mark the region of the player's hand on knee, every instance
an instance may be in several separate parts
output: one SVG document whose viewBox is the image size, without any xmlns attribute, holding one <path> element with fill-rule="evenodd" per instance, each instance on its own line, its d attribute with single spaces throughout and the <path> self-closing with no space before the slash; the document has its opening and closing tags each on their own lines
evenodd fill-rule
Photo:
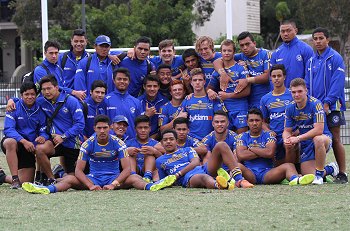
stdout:
<svg viewBox="0 0 350 231">
<path fill-rule="evenodd" d="M 103 190 L 114 190 L 115 188 L 115 186 L 111 184 L 107 185 L 105 185 L 103 186 Z"/>
<path fill-rule="evenodd" d="M 102 190 L 102 188 L 98 185 L 93 185 L 90 187 L 89 188 L 90 191 L 95 191 Z"/>
</svg>

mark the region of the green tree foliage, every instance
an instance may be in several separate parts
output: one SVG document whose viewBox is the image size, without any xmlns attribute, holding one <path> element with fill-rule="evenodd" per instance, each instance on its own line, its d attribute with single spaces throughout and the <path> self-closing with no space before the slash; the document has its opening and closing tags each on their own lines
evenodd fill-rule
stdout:
<svg viewBox="0 0 350 231">
<path fill-rule="evenodd" d="M 329 29 L 331 32 L 331 36 L 338 36 L 340 40 L 340 53 L 344 56 L 346 52 L 345 45 L 350 35 L 350 5 L 348 0 L 301 0 L 297 1 L 298 11 L 298 16 L 302 21 L 305 27 L 309 29 L 313 29 L 320 26 Z"/>
<path fill-rule="evenodd" d="M 98 35 L 103 34 L 107 35 L 111 38 L 113 47 L 130 47 L 134 45 L 134 41 L 141 35 L 150 37 L 153 41 L 152 45 L 157 46 L 160 41 L 167 38 L 174 39 L 180 45 L 186 45 L 193 44 L 195 36 L 191 29 L 194 22 L 201 23 L 208 20 L 213 10 L 215 0 L 120 0 L 86 0 L 86 16 L 87 34 L 90 41 L 89 47 L 92 47 L 94 40 Z M 49 35 L 49 39 L 59 41 L 62 45 L 62 49 L 69 49 L 69 41 L 72 30 L 81 27 L 81 0 L 48 0 Z M 36 0 L 17 0 L 12 2 L 12 6 L 16 11 L 13 20 L 19 27 L 19 32 L 29 47 L 40 50 L 41 44 L 41 26 L 40 1 Z M 193 10 L 195 4 L 196 11 Z"/>
</svg>

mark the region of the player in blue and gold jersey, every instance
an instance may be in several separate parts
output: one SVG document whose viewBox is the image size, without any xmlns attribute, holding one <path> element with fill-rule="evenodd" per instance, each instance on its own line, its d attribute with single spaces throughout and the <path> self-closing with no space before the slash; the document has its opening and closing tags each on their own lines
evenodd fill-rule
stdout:
<svg viewBox="0 0 350 231">
<path fill-rule="evenodd" d="M 292 80 L 290 84 L 292 96 L 294 100 L 292 104 L 288 105 L 286 109 L 285 120 L 285 126 L 283 134 L 284 145 L 288 147 L 301 144 L 300 158 L 301 164 L 301 170 L 302 174 L 315 173 L 316 176 L 313 184 L 323 184 L 323 177 L 326 175 L 331 175 L 336 176 L 339 171 L 338 165 L 333 162 L 326 166 L 325 167 L 326 154 L 331 145 L 332 137 L 327 125 L 325 118 L 325 114 L 322 103 L 317 99 L 311 96 L 307 95 L 307 90 L 305 81 L 301 78 L 297 78 Z M 297 126 L 299 130 L 299 135 L 296 136 L 292 135 L 292 130 L 294 126 Z"/>
<path fill-rule="evenodd" d="M 239 80 L 247 78 L 247 71 L 244 67 L 240 65 L 234 60 L 235 46 L 234 42 L 228 38 L 221 43 L 221 52 L 223 56 L 222 58 L 225 71 L 229 76 L 231 81 L 228 85 L 227 89 L 224 91 L 219 90 L 220 88 L 220 77 L 219 73 L 215 71 L 211 80 L 209 84 L 208 90 L 208 94 L 217 95 L 220 99 L 224 101 L 227 111 L 228 109 L 230 124 L 230 129 L 234 129 L 238 134 L 247 131 L 247 126 L 246 119 L 248 108 L 248 96 L 250 93 L 250 84 L 245 89 L 241 91 L 237 91 L 237 88 Z M 217 94 L 212 91 L 209 91 L 211 89 L 218 92 Z M 212 95 L 208 97 L 212 99 Z"/>
<path fill-rule="evenodd" d="M 134 187 L 135 188 L 156 191 L 165 187 L 172 185 L 177 178 L 174 176 L 170 176 L 156 183 L 146 183 L 138 174 L 130 175 L 130 163 L 129 157 L 125 143 L 115 136 L 109 134 L 110 125 L 110 121 L 108 117 L 104 115 L 98 115 L 95 119 L 95 123 L 94 128 L 96 133 L 83 143 L 81 149 L 75 172 L 75 176 L 69 175 L 65 177 L 58 183 L 54 185 L 50 185 L 46 187 L 37 185 L 27 182 L 23 183 L 22 188 L 26 191 L 32 193 L 47 194 L 61 191 L 65 191 L 70 188 L 90 190 L 92 191 L 99 190 L 110 190 Z M 83 171 L 88 161 L 91 168 L 89 174 L 85 175 Z M 119 168 L 121 163 L 122 170 Z"/>
<path fill-rule="evenodd" d="M 153 172 L 155 169 L 155 159 L 163 153 L 155 147 L 159 142 L 150 137 L 151 126 L 149 117 L 145 115 L 140 115 L 135 119 L 135 123 L 136 137 L 125 142 L 128 147 L 128 152 L 130 156 L 131 168 L 131 175 L 139 173 L 139 175 L 143 174 L 143 179 L 147 182 L 151 182 L 153 179 Z"/>
<path fill-rule="evenodd" d="M 177 133 L 173 130 L 167 130 L 162 133 L 161 142 L 167 152 L 156 160 L 156 164 L 160 178 L 175 174 L 177 180 L 177 184 L 186 187 L 197 188 L 226 189 L 233 190 L 234 186 L 234 181 L 237 180 L 236 185 L 243 187 L 250 188 L 254 186 L 244 179 L 242 177 L 240 169 L 235 166 L 234 156 L 227 144 L 223 142 L 219 142 L 214 149 L 211 157 L 207 164 L 200 166 L 200 161 L 196 152 L 191 148 L 187 148 L 177 149 Z M 218 175 L 217 171 L 221 166 L 223 162 L 230 168 L 230 175 L 234 180 L 228 179 L 222 175 Z"/>
<path fill-rule="evenodd" d="M 248 113 L 248 121 L 249 131 L 238 135 L 237 142 L 237 156 L 239 160 L 243 165 L 241 167 L 244 177 L 252 183 L 261 184 L 272 184 L 279 183 L 286 178 L 290 180 L 290 185 L 295 185 L 299 184 L 303 185 L 310 184 L 315 178 L 313 174 L 309 174 L 298 178 L 298 174 L 293 164 L 289 163 L 285 163 L 277 167 L 273 168 L 273 162 L 272 160 L 274 156 L 276 147 L 276 139 L 273 132 L 269 131 L 264 131 L 262 128 L 263 117 L 261 111 L 255 108 L 251 108 Z"/>
<path fill-rule="evenodd" d="M 276 166 L 281 164 L 285 162 L 286 152 L 291 152 L 296 150 L 292 149 L 285 150 L 283 143 L 282 135 L 284 128 L 285 110 L 286 106 L 290 104 L 293 100 L 290 90 L 285 87 L 284 82 L 286 75 L 285 67 L 281 64 L 277 64 L 272 67 L 270 71 L 271 81 L 274 87 L 272 91 L 262 97 L 260 103 L 260 109 L 263 115 L 264 122 L 262 127 L 266 130 L 270 130 L 274 132 L 277 140 L 276 143 L 276 151 L 274 159 L 275 161 L 274 165 Z M 289 160 L 286 162 L 294 162 L 294 160 Z M 288 154 L 289 158 L 293 154 Z"/>
<path fill-rule="evenodd" d="M 212 124 L 212 119 L 215 111 L 222 109 L 226 111 L 226 109 L 222 101 L 218 99 L 214 100 L 210 100 L 204 89 L 205 81 L 205 77 L 203 72 L 200 68 L 196 68 L 191 70 L 191 84 L 193 88 L 194 92 L 192 96 L 187 96 L 182 103 L 182 111 L 187 112 L 187 116 L 189 120 L 190 136 L 201 140 L 205 136 L 210 133 L 213 129 Z"/>
</svg>

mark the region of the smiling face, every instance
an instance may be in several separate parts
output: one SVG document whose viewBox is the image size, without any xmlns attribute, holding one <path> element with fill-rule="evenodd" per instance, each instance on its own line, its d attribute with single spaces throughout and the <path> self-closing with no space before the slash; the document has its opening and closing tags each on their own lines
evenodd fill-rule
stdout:
<svg viewBox="0 0 350 231">
<path fill-rule="evenodd" d="M 183 100 L 185 96 L 185 92 L 184 85 L 182 84 L 174 84 L 176 85 L 172 85 L 170 89 L 170 93 L 173 99 L 178 100 Z"/>
<path fill-rule="evenodd" d="M 128 88 L 130 81 L 127 75 L 123 73 L 119 72 L 117 72 L 115 77 L 114 79 L 114 83 L 116 87 L 117 90 L 123 93 L 124 92 L 126 92 Z"/>
<path fill-rule="evenodd" d="M 199 46 L 199 47 L 198 51 L 202 58 L 206 60 L 211 60 L 214 56 L 214 52 L 212 46 L 211 48 L 208 41 L 204 40 Z"/>
<path fill-rule="evenodd" d="M 160 56 L 163 62 L 163 63 L 167 64 L 171 64 L 175 55 L 175 51 L 173 46 L 169 46 L 162 48 L 159 52 L 159 56 Z"/>
<path fill-rule="evenodd" d="M 228 121 L 227 117 L 223 115 L 214 115 L 213 122 L 212 120 L 212 125 L 214 129 L 215 132 L 219 134 L 222 134 L 226 132 L 229 124 Z"/>
<path fill-rule="evenodd" d="M 91 98 L 92 98 L 94 102 L 99 103 L 101 103 L 102 102 L 104 98 L 106 93 L 106 89 L 103 87 L 97 87 L 89 93 L 91 93 Z"/>
<path fill-rule="evenodd" d="M 34 105 L 36 99 L 36 95 L 37 95 L 35 90 L 33 89 L 29 89 L 25 91 L 21 94 L 24 104 L 28 107 L 30 107 Z"/>
<path fill-rule="evenodd" d="M 128 124 L 126 122 L 122 121 L 123 122 L 116 122 L 112 124 L 112 128 L 115 133 L 116 134 L 118 138 L 122 138 L 126 132 L 128 127 Z"/>
<path fill-rule="evenodd" d="M 164 85 L 168 85 L 171 81 L 171 75 L 172 77 L 171 69 L 167 68 L 162 68 L 158 70 L 158 75 L 160 82 Z"/>
<path fill-rule="evenodd" d="M 73 49 L 73 53 L 78 52 L 78 53 L 83 52 L 87 44 L 87 38 L 86 40 L 85 36 L 81 35 L 74 35 L 72 39 L 71 40 L 71 45 Z"/>
<path fill-rule="evenodd" d="M 144 89 L 146 94 L 148 98 L 153 99 L 156 97 L 160 87 L 157 81 L 147 81 L 145 85 L 144 84 Z"/>
</svg>

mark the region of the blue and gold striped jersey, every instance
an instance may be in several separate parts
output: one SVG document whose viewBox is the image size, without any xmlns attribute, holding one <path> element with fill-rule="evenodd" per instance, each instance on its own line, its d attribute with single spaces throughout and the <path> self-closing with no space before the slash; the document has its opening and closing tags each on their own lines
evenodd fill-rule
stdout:
<svg viewBox="0 0 350 231">
<path fill-rule="evenodd" d="M 130 147 L 142 148 L 144 146 L 149 146 L 154 147 L 157 143 L 158 145 L 158 141 L 154 140 L 155 139 L 149 138 L 149 139 L 146 143 L 142 143 L 136 138 L 132 138 L 134 139 L 127 140 L 126 143 L 127 146 Z M 140 153 L 138 153 L 136 157 L 137 163 L 139 166 L 143 166 L 144 162 L 144 154 Z"/>
<path fill-rule="evenodd" d="M 124 142 L 115 136 L 109 134 L 109 140 L 107 144 L 103 145 L 99 144 L 97 140 L 96 134 L 94 134 L 81 145 L 79 156 L 79 159 L 89 162 L 90 166 L 90 174 L 97 176 L 100 175 L 107 175 L 111 174 L 118 175 L 120 172 L 119 164 L 121 159 L 129 156 L 126 149 L 127 147 Z"/>
</svg>

